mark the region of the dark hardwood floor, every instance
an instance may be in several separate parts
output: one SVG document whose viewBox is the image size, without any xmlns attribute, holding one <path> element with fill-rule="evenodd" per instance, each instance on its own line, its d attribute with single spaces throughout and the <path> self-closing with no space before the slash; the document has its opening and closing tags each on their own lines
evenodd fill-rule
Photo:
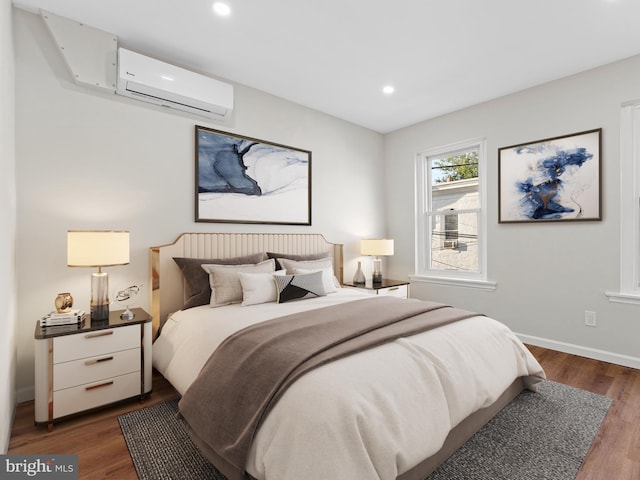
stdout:
<svg viewBox="0 0 640 480">
<path fill-rule="evenodd" d="M 530 350 L 542 365 L 549 379 L 606 396 L 614 401 L 575 480 L 640 480 L 640 370 L 633 369 L 537 347 L 529 346 Z"/>
<path fill-rule="evenodd" d="M 610 397 L 614 402 L 575 480 L 640 480 L 640 370 L 636 370 L 537 347 L 529 346 L 530 350 L 543 366 L 550 380 L 570 385 Z M 18 405 L 8 453 L 37 454 L 44 453 L 79 454 L 79 478 L 88 480 L 109 479 L 125 480 L 137 478 L 117 420 L 118 416 L 128 411 L 145 407 L 177 397 L 176 391 L 158 374 L 154 372 L 152 395 L 143 402 L 131 402 L 99 411 L 56 424 L 50 433 L 46 427 L 36 427 L 33 423 L 33 401 Z"/>
<path fill-rule="evenodd" d="M 132 401 L 60 422 L 55 424 L 53 429 L 50 433 L 46 426 L 34 426 L 34 402 L 26 402 L 18 405 L 8 453 L 35 454 L 49 453 L 64 454 L 78 454 L 79 479 L 86 480 L 112 479 L 117 480 L 136 480 L 137 476 L 117 420 L 118 416 L 130 411 L 147 407 L 179 396 L 173 388 L 161 375 L 154 370 L 152 394 L 143 401 Z"/>
</svg>

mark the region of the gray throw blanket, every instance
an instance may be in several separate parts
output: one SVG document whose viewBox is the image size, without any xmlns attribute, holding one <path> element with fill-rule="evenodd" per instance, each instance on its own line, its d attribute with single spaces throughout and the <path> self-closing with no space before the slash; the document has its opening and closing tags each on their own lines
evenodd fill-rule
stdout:
<svg viewBox="0 0 640 480">
<path fill-rule="evenodd" d="M 225 340 L 212 355 L 179 403 L 179 411 L 189 425 L 191 436 L 207 458 L 230 480 L 242 480 L 252 440 L 266 414 L 289 386 L 301 375 L 330 361 L 404 337 L 454 322 L 477 314 L 436 303 L 379 296 L 281 317 L 243 329 Z"/>
</svg>

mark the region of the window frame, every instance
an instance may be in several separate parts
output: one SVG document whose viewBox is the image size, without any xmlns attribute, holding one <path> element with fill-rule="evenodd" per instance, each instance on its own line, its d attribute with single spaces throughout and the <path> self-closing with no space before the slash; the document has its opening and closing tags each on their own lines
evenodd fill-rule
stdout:
<svg viewBox="0 0 640 480">
<path fill-rule="evenodd" d="M 611 302 L 635 304 L 640 305 L 640 144 L 640 101 L 634 101 L 622 105 L 620 127 L 620 283 L 619 292 L 605 292 Z"/>
<path fill-rule="evenodd" d="M 416 154 L 415 171 L 415 226 L 416 230 L 415 243 L 415 274 L 409 277 L 413 281 L 462 286 L 468 286 L 491 290 L 495 289 L 496 284 L 487 280 L 487 244 L 486 145 L 486 139 L 482 136 L 446 145 L 427 149 Z M 477 232 L 478 236 L 478 271 L 438 270 L 429 268 L 431 261 L 431 242 L 432 228 L 430 220 L 430 203 L 432 183 L 430 161 L 438 157 L 443 157 L 470 150 L 478 150 L 478 196 L 479 200 Z M 464 213 L 466 210 L 455 210 L 456 214 Z"/>
</svg>

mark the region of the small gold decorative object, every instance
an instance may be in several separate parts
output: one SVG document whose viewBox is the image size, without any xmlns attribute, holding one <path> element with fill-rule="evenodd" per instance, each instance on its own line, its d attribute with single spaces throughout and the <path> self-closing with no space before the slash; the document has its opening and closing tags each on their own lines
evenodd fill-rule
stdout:
<svg viewBox="0 0 640 480">
<path fill-rule="evenodd" d="M 59 293 L 55 300 L 55 305 L 57 313 L 64 313 L 68 312 L 72 309 L 73 303 L 73 298 L 70 293 L 66 292 L 67 293 Z"/>
</svg>

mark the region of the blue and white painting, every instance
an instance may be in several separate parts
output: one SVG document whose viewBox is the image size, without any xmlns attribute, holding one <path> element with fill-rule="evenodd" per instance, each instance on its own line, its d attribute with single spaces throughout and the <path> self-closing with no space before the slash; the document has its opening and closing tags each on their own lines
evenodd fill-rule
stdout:
<svg viewBox="0 0 640 480">
<path fill-rule="evenodd" d="M 499 222 L 507 222 L 578 220 L 600 220 L 600 141 L 601 129 L 499 149 L 500 191 Z"/>
<path fill-rule="evenodd" d="M 196 131 L 196 187 L 196 221 L 209 222 L 294 224 L 311 225 L 310 184 L 311 152 L 255 139 L 197 126 Z"/>
</svg>

